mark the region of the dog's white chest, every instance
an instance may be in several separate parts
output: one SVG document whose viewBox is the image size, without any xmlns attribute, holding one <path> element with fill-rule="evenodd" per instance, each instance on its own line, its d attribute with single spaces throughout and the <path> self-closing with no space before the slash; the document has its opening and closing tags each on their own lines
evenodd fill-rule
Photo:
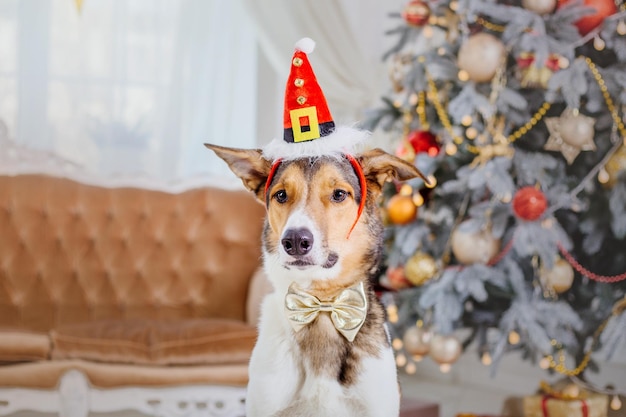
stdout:
<svg viewBox="0 0 626 417">
<path fill-rule="evenodd" d="M 332 363 L 333 358 L 324 358 L 323 354 L 316 357 L 302 351 L 282 311 L 282 298 L 272 293 L 264 301 L 262 312 L 259 337 L 250 362 L 250 381 L 248 386 L 247 409 L 247 417 L 323 417 L 327 416 L 364 417 L 397 417 L 399 396 L 395 364 L 391 349 L 387 349 L 378 357 L 364 357 L 358 367 L 360 371 L 357 378 L 349 385 L 341 384 L 337 377 L 325 372 L 321 362 L 325 359 Z M 317 331 L 329 337 L 341 337 L 336 331 L 328 317 L 320 316 Z"/>
</svg>

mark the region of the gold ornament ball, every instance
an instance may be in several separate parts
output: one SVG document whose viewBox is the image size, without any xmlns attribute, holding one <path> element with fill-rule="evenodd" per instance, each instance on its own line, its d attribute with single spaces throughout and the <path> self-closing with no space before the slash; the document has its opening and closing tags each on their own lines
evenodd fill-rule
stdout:
<svg viewBox="0 0 626 417">
<path fill-rule="evenodd" d="M 430 347 L 430 355 L 434 361 L 441 365 L 444 364 L 452 364 L 458 359 L 462 351 L 462 347 L 461 344 L 457 338 L 451 335 L 434 334 L 431 340 Z"/>
<path fill-rule="evenodd" d="M 405 331 L 403 338 L 404 347 L 407 352 L 413 356 L 422 357 L 429 353 L 432 333 L 422 327 L 412 326 Z"/>
<path fill-rule="evenodd" d="M 492 35 L 487 33 L 479 33 L 469 37 L 461 46 L 458 53 L 458 67 L 468 73 L 470 79 L 476 82 L 486 82 L 491 80 L 494 76 L 498 68 L 501 64 L 505 51 L 504 45 L 499 39 Z"/>
<path fill-rule="evenodd" d="M 626 145 L 619 148 L 609 159 L 606 164 L 604 168 L 608 175 L 607 181 L 604 185 L 608 188 L 612 188 L 615 184 L 617 180 L 618 174 L 626 169 Z"/>
<path fill-rule="evenodd" d="M 552 13 L 555 9 L 557 4 L 557 0 L 522 0 L 521 4 L 524 8 L 540 15 Z"/>
<path fill-rule="evenodd" d="M 563 141 L 572 146 L 578 148 L 583 148 L 593 139 L 595 132 L 593 119 L 578 113 L 568 112 L 561 116 L 559 122 L 559 131 Z"/>
<path fill-rule="evenodd" d="M 415 205 L 411 196 L 402 194 L 396 194 L 388 200 L 386 207 L 388 219 L 393 223 L 399 225 L 407 224 L 415 220 L 417 212 L 417 206 Z"/>
<path fill-rule="evenodd" d="M 433 257 L 428 254 L 418 251 L 408 259 L 405 265 L 405 276 L 413 285 L 417 286 L 421 285 L 435 276 L 437 269 L 437 264 Z"/>
<path fill-rule="evenodd" d="M 540 269 L 540 278 L 545 287 L 552 288 L 557 293 L 562 293 L 570 289 L 574 280 L 574 271 L 570 264 L 562 258 L 558 258 L 555 262 L 553 268 L 549 270 L 544 268 Z"/>
<path fill-rule="evenodd" d="M 468 232 L 464 231 L 462 227 L 463 223 L 452 232 L 451 239 L 451 248 L 454 255 L 459 262 L 466 265 L 477 263 L 481 263 L 485 264 L 497 254 L 500 248 L 500 240 L 494 237 L 489 229 Z"/>
</svg>

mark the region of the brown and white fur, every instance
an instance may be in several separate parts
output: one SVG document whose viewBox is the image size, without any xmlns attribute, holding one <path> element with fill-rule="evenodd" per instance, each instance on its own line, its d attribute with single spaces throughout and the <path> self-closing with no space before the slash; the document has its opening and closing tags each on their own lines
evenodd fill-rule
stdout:
<svg viewBox="0 0 626 417">
<path fill-rule="evenodd" d="M 350 417 L 397 417 L 399 413 L 399 390 L 394 357 L 384 323 L 384 311 L 369 284 L 377 270 L 381 259 L 383 229 L 377 204 L 384 183 L 392 179 L 405 180 L 422 175 L 414 166 L 379 149 L 370 150 L 354 156 L 361 166 L 367 181 L 367 196 L 364 211 L 348 238 L 349 232 L 356 218 L 361 193 L 358 176 L 350 163 L 341 154 L 293 159 L 280 164 L 265 193 L 271 162 L 263 158 L 262 150 L 248 150 L 206 145 L 224 159 L 233 171 L 268 209 L 263 236 L 264 268 L 275 290 L 264 299 L 260 320 L 259 336 L 250 361 L 247 400 L 247 417 Z M 321 313 L 314 322 L 298 332 L 294 332 L 283 312 L 285 296 L 289 285 L 294 281 L 321 300 L 328 299 L 358 282 L 365 282 L 368 304 L 366 321 L 351 343 L 334 328 L 328 313 Z"/>
</svg>

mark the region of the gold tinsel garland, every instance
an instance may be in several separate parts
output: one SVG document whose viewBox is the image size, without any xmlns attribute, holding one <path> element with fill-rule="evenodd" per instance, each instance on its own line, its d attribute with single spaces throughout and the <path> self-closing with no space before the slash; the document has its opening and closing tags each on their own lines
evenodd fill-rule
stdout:
<svg viewBox="0 0 626 417">
<path fill-rule="evenodd" d="M 577 376 L 585 370 L 589 363 L 593 351 L 597 345 L 600 336 L 611 318 L 622 314 L 626 308 L 626 297 L 625 297 L 614 305 L 611 313 L 601 324 L 594 333 L 592 341 L 579 364 L 574 368 L 568 368 L 565 363 L 566 360 L 563 346 L 555 340 L 551 341 L 552 346 L 558 349 L 558 363 L 555 359 L 553 355 L 547 355 L 543 360 L 544 367 L 550 368 L 563 375 L 571 377 Z"/>
</svg>

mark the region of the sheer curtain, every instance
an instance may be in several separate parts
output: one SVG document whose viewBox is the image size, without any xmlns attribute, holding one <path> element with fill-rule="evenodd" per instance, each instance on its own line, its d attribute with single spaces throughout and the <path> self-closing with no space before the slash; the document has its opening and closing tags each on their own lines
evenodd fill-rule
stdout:
<svg viewBox="0 0 626 417">
<path fill-rule="evenodd" d="M 208 175 L 230 177 L 229 169 L 202 146 L 204 142 L 252 148 L 256 143 L 257 42 L 252 26 L 240 0 L 84 0 L 82 10 L 78 11 L 73 0 L 1 0 L 0 7 L 0 119 L 6 123 L 13 140 L 30 147 L 51 151 L 99 175 L 140 175 L 165 181 Z"/>
</svg>

